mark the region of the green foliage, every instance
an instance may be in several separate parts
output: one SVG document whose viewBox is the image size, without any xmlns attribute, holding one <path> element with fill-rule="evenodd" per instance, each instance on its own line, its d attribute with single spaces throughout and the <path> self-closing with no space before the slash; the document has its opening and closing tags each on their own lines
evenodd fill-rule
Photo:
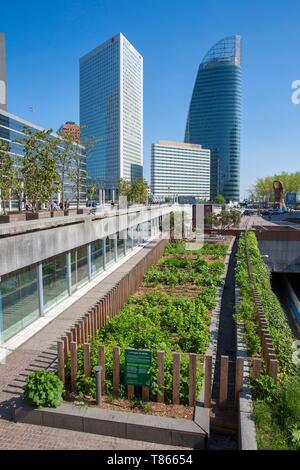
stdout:
<svg viewBox="0 0 300 470">
<path fill-rule="evenodd" d="M 291 173 L 283 172 L 283 173 L 263 178 L 257 179 L 254 190 L 255 196 L 258 199 L 262 199 L 266 197 L 272 202 L 274 201 L 274 197 L 273 182 L 276 180 L 280 180 L 284 185 L 286 193 L 296 193 L 299 191 L 300 183 L 300 173 L 298 170 L 297 172 Z"/>
<path fill-rule="evenodd" d="M 16 184 L 16 179 L 15 160 L 10 152 L 10 147 L 9 143 L 0 139 L 0 196 L 2 204 L 4 214 L 6 214 L 6 203 L 9 199 L 14 188 Z"/>
<path fill-rule="evenodd" d="M 221 205 L 225 203 L 225 199 L 223 195 L 219 194 L 215 197 L 214 202 L 217 204 L 221 204 Z"/>
<path fill-rule="evenodd" d="M 252 388 L 253 396 L 258 399 L 263 400 L 267 403 L 271 404 L 278 400 L 279 394 L 279 389 L 278 385 L 274 382 L 273 378 L 266 374 L 261 374 L 257 379 L 252 382 Z"/>
<path fill-rule="evenodd" d="M 49 407 L 53 408 L 57 407 L 61 404 L 62 400 L 62 396 L 64 391 L 64 386 L 61 380 L 53 373 L 46 370 L 40 370 L 42 371 L 35 372 L 29 375 L 26 380 L 25 392 L 25 396 L 29 403 L 39 408 L 44 407 Z"/>
<path fill-rule="evenodd" d="M 151 370 L 151 397 L 155 398 L 159 390 L 157 382 L 157 351 L 161 350 L 165 351 L 165 387 L 164 392 L 167 402 L 172 402 L 172 351 L 181 352 L 181 403 L 188 403 L 188 357 L 187 353 L 193 352 L 197 354 L 203 355 L 207 348 L 210 336 L 209 332 L 210 318 L 209 312 L 216 304 L 216 287 L 219 282 L 220 273 L 224 268 L 223 263 L 217 261 L 210 264 L 201 258 L 201 254 L 196 254 L 185 250 L 185 245 L 180 242 L 167 244 L 165 252 L 168 256 L 180 251 L 180 256 L 176 258 L 172 256 L 163 258 L 158 266 L 152 266 L 146 274 L 144 280 L 144 284 L 158 287 L 141 295 L 132 295 L 117 317 L 115 317 L 103 328 L 97 332 L 96 337 L 91 343 L 91 370 L 98 364 L 99 344 L 105 344 L 106 352 L 106 393 L 112 394 L 112 359 L 113 347 L 117 345 L 121 348 L 120 363 L 121 384 L 119 392 L 121 396 L 125 395 L 124 377 L 125 373 L 125 356 L 124 352 L 125 348 L 148 349 L 153 352 L 153 364 Z M 84 377 L 83 348 L 79 345 L 78 352 L 77 390 L 87 395 L 96 396 L 94 373 L 91 377 Z M 190 283 L 203 287 L 207 286 L 196 297 L 174 296 L 161 290 L 166 286 L 182 286 L 184 291 L 184 286 Z M 203 378 L 203 372 L 199 367 L 197 373 L 196 387 L 199 393 Z M 66 367 L 66 376 L 70 377 L 69 358 Z"/>
<path fill-rule="evenodd" d="M 148 190 L 148 186 L 146 181 L 141 178 L 131 182 L 122 177 L 119 182 L 119 192 L 120 196 L 126 197 L 128 203 L 139 203 L 144 204 L 147 200 Z"/>
<path fill-rule="evenodd" d="M 21 172 L 24 185 L 24 192 L 34 211 L 38 208 L 38 204 L 49 202 L 56 189 L 57 184 L 59 179 L 58 175 L 56 159 L 58 139 L 51 137 L 52 130 L 42 131 L 33 131 L 25 126 L 23 131 L 26 137 L 15 140 L 23 145 L 24 155 L 21 161 Z"/>
</svg>

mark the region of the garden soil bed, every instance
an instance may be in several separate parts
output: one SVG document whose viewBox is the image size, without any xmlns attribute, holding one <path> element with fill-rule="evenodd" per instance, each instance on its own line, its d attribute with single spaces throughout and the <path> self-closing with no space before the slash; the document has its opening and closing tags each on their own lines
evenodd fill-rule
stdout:
<svg viewBox="0 0 300 470">
<path fill-rule="evenodd" d="M 111 399 L 106 396 L 102 396 L 102 402 L 99 408 L 108 410 L 129 412 L 149 415 L 181 419 L 185 419 L 192 420 L 193 418 L 194 407 L 179 405 L 168 404 L 153 402 L 144 402 L 144 407 L 146 407 L 146 410 L 137 406 L 132 408 L 130 401 L 126 399 L 118 398 Z M 95 404 L 95 400 L 91 398 L 92 399 L 84 401 L 84 404 L 90 407 L 99 407 Z M 76 402 L 76 398 L 74 402 Z"/>
</svg>

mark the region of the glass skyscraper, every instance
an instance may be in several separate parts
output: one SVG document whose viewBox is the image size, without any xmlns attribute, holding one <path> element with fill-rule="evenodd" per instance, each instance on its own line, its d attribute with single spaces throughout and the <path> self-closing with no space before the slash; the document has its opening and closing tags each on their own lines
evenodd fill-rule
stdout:
<svg viewBox="0 0 300 470">
<path fill-rule="evenodd" d="M 132 180 L 142 177 L 143 153 L 143 58 L 124 36 L 120 33 L 115 36 L 80 59 L 80 107 L 81 143 L 88 148 L 87 168 L 89 177 L 98 180 L 103 188 L 109 191 L 117 188 L 120 178 Z"/>
<path fill-rule="evenodd" d="M 227 201 L 238 201 L 240 197 L 240 137 L 241 115 L 241 36 L 231 36 L 221 40 L 210 49 L 199 67 L 190 105 L 185 134 L 185 142 L 199 144 L 211 150 L 211 198 L 214 199 L 217 194 L 222 194 Z"/>
</svg>

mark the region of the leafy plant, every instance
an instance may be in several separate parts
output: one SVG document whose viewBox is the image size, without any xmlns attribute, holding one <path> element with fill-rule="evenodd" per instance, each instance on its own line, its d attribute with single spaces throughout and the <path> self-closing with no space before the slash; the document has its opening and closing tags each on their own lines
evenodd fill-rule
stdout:
<svg viewBox="0 0 300 470">
<path fill-rule="evenodd" d="M 26 381 L 25 392 L 25 396 L 28 401 L 35 406 L 39 408 L 44 407 L 48 407 L 55 408 L 59 406 L 62 401 L 62 397 L 64 390 L 64 386 L 62 382 L 58 377 L 58 376 L 51 372 L 46 370 L 42 370 L 30 374 Z"/>
</svg>

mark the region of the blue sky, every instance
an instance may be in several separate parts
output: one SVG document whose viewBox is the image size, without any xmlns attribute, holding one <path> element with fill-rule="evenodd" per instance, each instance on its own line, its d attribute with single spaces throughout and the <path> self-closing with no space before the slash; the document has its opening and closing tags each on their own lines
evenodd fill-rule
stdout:
<svg viewBox="0 0 300 470">
<path fill-rule="evenodd" d="M 150 144 L 159 139 L 183 139 L 189 103 L 199 63 L 209 48 L 222 37 L 234 34 L 241 34 L 243 38 L 243 98 L 241 176 L 241 195 L 244 196 L 257 177 L 279 172 L 299 170 L 300 124 L 300 106 L 293 105 L 291 99 L 291 83 L 295 80 L 300 80 L 299 46 L 300 42 L 300 3 L 294 0 L 162 0 L 34 0 L 1 2 L 0 30 L 7 33 L 8 95 L 8 111 L 45 127 L 57 129 L 63 121 L 79 119 L 79 57 L 118 32 L 122 31 L 144 57 L 144 133 L 145 177 L 149 178 Z M 28 111 L 30 106 L 34 106 L 35 112 Z"/>
</svg>

